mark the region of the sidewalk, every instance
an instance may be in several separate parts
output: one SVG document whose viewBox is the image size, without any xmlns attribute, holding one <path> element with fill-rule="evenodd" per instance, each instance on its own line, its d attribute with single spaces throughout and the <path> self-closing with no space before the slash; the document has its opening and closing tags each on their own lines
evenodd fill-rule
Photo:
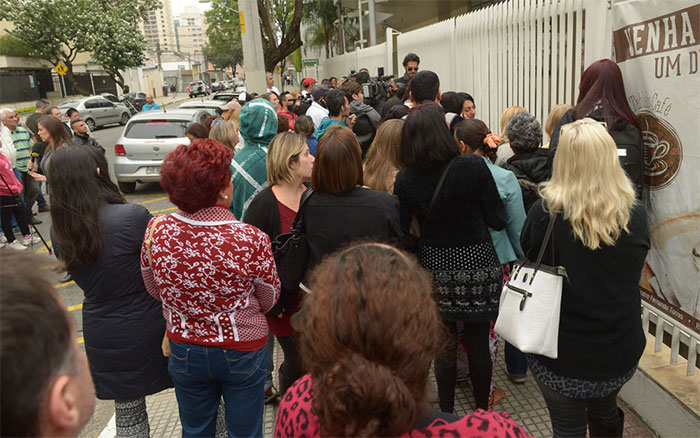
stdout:
<svg viewBox="0 0 700 438">
<path fill-rule="evenodd" d="M 537 437 L 547 438 L 552 436 L 551 426 L 547 409 L 541 394 L 531 375 L 529 375 L 525 384 L 513 384 L 505 374 L 504 356 L 500 350 L 497 360 L 495 381 L 497 385 L 504 389 L 506 393 L 506 399 L 501 403 L 495 406 L 494 410 L 507 412 L 522 426 L 531 434 Z M 181 432 L 174 390 L 170 389 L 154 395 L 147 398 L 148 411 L 151 430 L 151 437 L 181 437 Z M 651 438 L 656 436 L 635 413 L 631 411 L 622 401 L 618 401 L 619 405 L 625 412 L 625 420 L 624 437 Z M 463 415 L 473 410 L 473 399 L 469 383 L 458 383 L 455 400 L 455 414 Z M 273 437 L 276 409 L 276 405 L 266 405 L 263 426 L 264 437 Z M 276 363 L 282 358 L 281 348 L 277 344 L 276 349 Z M 431 384 L 434 394 L 437 394 L 435 379 L 431 372 Z M 433 396 L 433 405 L 437 408 L 437 399 Z"/>
</svg>

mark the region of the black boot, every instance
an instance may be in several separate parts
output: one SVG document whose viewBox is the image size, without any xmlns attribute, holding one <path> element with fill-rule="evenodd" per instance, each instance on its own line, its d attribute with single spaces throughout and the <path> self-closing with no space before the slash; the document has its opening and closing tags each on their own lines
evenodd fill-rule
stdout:
<svg viewBox="0 0 700 438">
<path fill-rule="evenodd" d="M 610 423 L 606 423 L 595 420 L 589 420 L 588 422 L 590 438 L 598 438 L 621 437 L 623 436 L 624 424 L 624 413 L 621 408 L 617 408 L 618 414 L 617 419 Z"/>
</svg>

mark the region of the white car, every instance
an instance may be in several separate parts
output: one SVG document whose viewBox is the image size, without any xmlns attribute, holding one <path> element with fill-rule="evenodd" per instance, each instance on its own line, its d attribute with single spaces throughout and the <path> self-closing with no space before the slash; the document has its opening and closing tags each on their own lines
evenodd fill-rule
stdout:
<svg viewBox="0 0 700 438">
<path fill-rule="evenodd" d="M 193 100 L 181 103 L 178 107 L 178 109 L 198 109 L 207 111 L 211 115 L 220 115 L 222 111 L 218 108 L 224 105 L 227 103 L 220 100 Z"/>
<path fill-rule="evenodd" d="M 114 172 L 120 190 L 124 193 L 133 193 L 137 183 L 159 182 L 160 178 L 160 170 L 162 162 L 166 154 L 182 144 L 189 144 L 190 141 L 185 134 L 187 127 L 194 122 L 203 123 L 209 115 L 207 111 L 199 109 L 187 109 L 189 110 L 159 111 L 150 111 L 133 116 L 128 122 L 121 136 L 114 147 L 115 155 Z"/>
<path fill-rule="evenodd" d="M 71 108 L 75 108 L 79 111 L 81 118 L 92 132 L 98 127 L 118 123 L 124 126 L 131 117 L 131 111 L 124 104 L 112 102 L 102 96 L 92 96 L 85 98 L 61 103 L 58 107 L 61 113 L 65 115 L 66 111 Z"/>
</svg>

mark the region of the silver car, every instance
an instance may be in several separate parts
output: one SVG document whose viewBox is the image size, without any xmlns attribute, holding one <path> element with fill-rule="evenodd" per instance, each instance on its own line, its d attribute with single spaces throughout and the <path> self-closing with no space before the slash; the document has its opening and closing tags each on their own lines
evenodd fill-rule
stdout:
<svg viewBox="0 0 700 438">
<path fill-rule="evenodd" d="M 101 96 L 92 96 L 85 98 L 61 103 L 58 107 L 64 115 L 68 109 L 72 107 L 78 110 L 82 120 L 84 120 L 91 131 L 106 125 L 118 123 L 122 125 L 126 124 L 131 116 L 130 110 L 124 104 L 112 102 Z"/>
<path fill-rule="evenodd" d="M 177 109 L 201 109 L 207 111 L 211 115 L 219 115 L 223 112 L 219 108 L 227 103 L 220 100 L 191 100 L 180 104 Z"/>
<path fill-rule="evenodd" d="M 128 122 L 121 136 L 114 147 L 115 152 L 114 171 L 120 190 L 124 193 L 133 193 L 136 187 L 136 183 L 158 182 L 160 178 L 160 170 L 162 162 L 166 154 L 182 144 L 189 144 L 189 140 L 185 133 L 188 126 L 194 122 L 203 123 L 209 115 L 207 111 L 196 109 L 189 110 L 159 111 L 150 111 L 133 116 Z"/>
</svg>

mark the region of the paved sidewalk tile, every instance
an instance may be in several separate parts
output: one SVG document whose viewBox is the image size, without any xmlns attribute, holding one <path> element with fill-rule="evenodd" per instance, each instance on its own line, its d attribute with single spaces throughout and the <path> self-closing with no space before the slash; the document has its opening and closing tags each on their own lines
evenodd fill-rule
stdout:
<svg viewBox="0 0 700 438">
<path fill-rule="evenodd" d="M 497 405 L 492 409 L 509 413 L 513 419 L 534 436 L 544 438 L 552 437 L 551 425 L 548 412 L 542 396 L 534 380 L 529 373 L 525 384 L 514 384 L 506 375 L 502 350 L 497 358 L 495 383 L 505 391 L 506 397 L 504 401 Z M 181 433 L 174 390 L 170 389 L 146 398 L 151 429 L 151 437 L 180 437 Z M 622 401 L 618 400 L 618 404 L 625 412 L 625 420 L 624 437 L 655 438 L 655 435 L 636 414 L 631 411 Z M 455 399 L 455 414 L 464 415 L 474 410 L 474 402 L 469 381 L 458 382 Z M 263 431 L 265 437 L 273 437 L 276 409 L 276 404 L 270 404 L 265 407 Z M 431 371 L 430 382 L 433 393 L 430 400 L 437 409 L 437 397 L 437 389 L 434 376 Z M 275 356 L 276 370 L 283 356 L 281 349 L 277 343 Z"/>
</svg>

